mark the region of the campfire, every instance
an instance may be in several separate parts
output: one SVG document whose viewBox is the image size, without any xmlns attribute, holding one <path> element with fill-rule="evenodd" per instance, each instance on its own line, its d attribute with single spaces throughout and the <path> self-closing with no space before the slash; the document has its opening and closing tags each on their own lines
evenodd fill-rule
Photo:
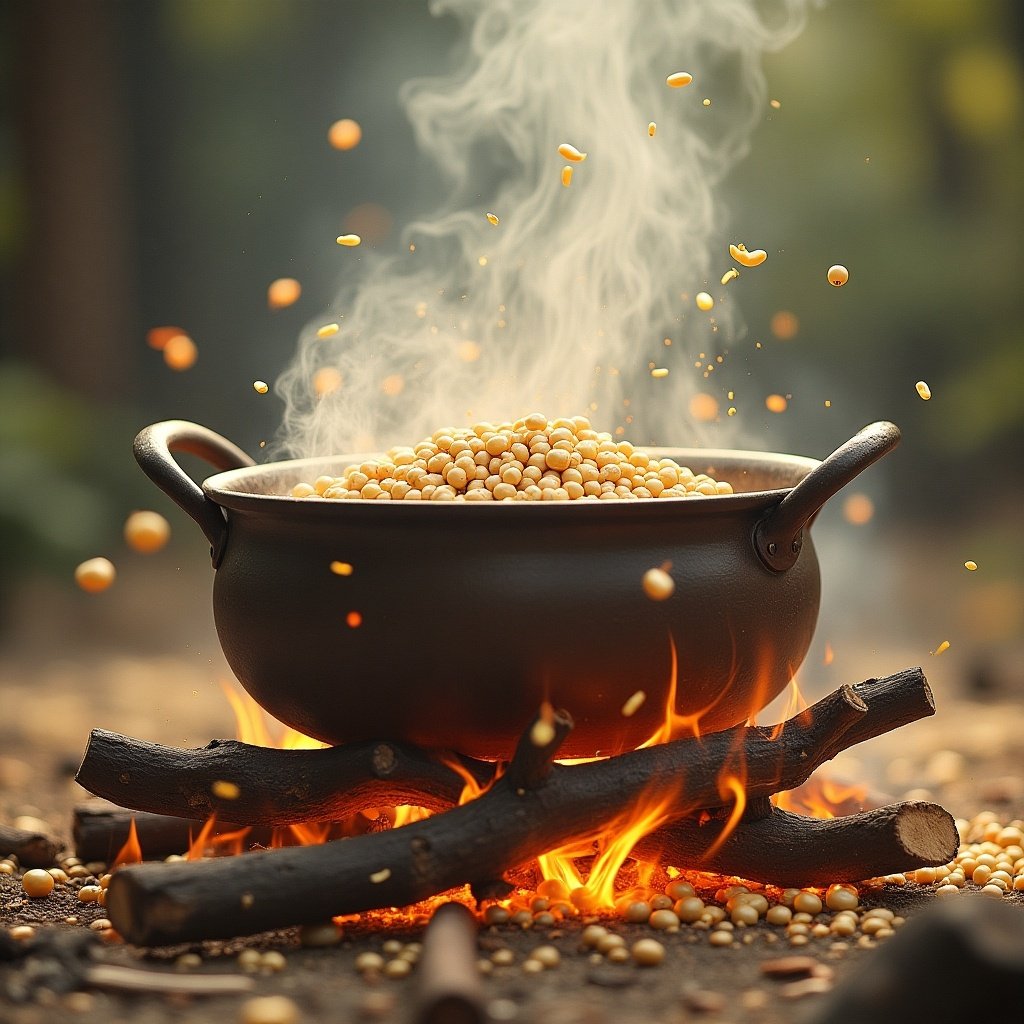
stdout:
<svg viewBox="0 0 1024 1024">
<path fill-rule="evenodd" d="M 144 844 L 217 817 L 225 830 L 343 821 L 374 805 L 414 804 L 438 812 L 425 819 L 321 845 L 263 850 L 228 859 L 130 866 L 115 873 L 107 893 L 109 918 L 125 939 L 142 944 L 163 944 L 245 934 L 386 907 L 403 907 L 466 885 L 478 901 L 499 900 L 512 892 L 507 873 L 559 848 L 594 854 L 597 840 L 630 834 L 626 821 L 641 823 L 625 850 L 637 858 L 788 886 L 824 886 L 949 862 L 959 842 L 952 816 L 934 803 L 904 802 L 827 820 L 793 814 L 773 806 L 771 795 L 798 787 L 824 762 L 855 744 L 934 713 L 931 693 L 919 668 L 841 688 L 782 724 L 750 726 L 662 743 L 590 763 L 558 764 L 554 760 L 573 723 L 568 713 L 545 708 L 528 727 L 507 764 L 425 751 L 406 744 L 381 741 L 310 750 L 272 749 L 230 740 L 215 741 L 200 750 L 182 751 L 95 730 L 77 779 L 95 794 L 150 814 L 141 820 Z M 78 842 L 95 850 L 101 822 L 109 843 L 125 815 L 82 811 L 77 821 Z M 565 895 L 576 910 L 594 910 L 599 904 L 596 892 L 583 885 Z M 468 780 L 479 796 L 460 804 Z M 236 788 L 224 797 L 226 779 Z"/>
</svg>

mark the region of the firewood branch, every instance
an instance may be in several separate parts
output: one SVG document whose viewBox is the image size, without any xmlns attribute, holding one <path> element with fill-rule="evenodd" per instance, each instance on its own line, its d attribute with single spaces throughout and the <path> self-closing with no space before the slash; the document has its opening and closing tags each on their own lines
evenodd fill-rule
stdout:
<svg viewBox="0 0 1024 1024">
<path fill-rule="evenodd" d="M 185 750 L 139 740 L 97 728 L 92 733 L 75 781 L 96 795 L 138 810 L 190 819 L 205 818 L 216 812 L 220 819 L 254 825 L 282 825 L 308 821 L 336 821 L 379 803 L 414 804 L 438 811 L 457 802 L 465 783 L 463 778 L 444 762 L 457 762 L 483 787 L 494 777 L 495 764 L 452 754 L 430 754 L 407 744 L 379 741 L 308 750 L 273 749 L 231 740 L 214 740 L 204 748 Z M 232 782 L 238 789 L 237 799 L 222 799 L 213 794 L 216 782 Z"/>
<path fill-rule="evenodd" d="M 817 819 L 778 810 L 759 820 L 739 824 L 712 853 L 725 824 L 719 820 L 701 825 L 691 819 L 674 822 L 647 835 L 632 852 L 639 859 L 731 875 L 787 887 L 826 886 L 835 882 L 850 882 L 925 866 L 944 864 L 955 856 L 959 841 L 954 819 L 942 806 L 924 802 L 902 802 L 834 819 Z"/>
<path fill-rule="evenodd" d="M 253 826 L 339 820 L 368 806 L 407 803 L 438 810 L 456 804 L 465 782 L 437 756 L 405 744 L 377 742 L 314 750 L 282 750 L 217 739 L 204 748 L 183 751 L 98 729 L 93 731 L 76 779 L 84 788 L 123 807 L 196 820 L 216 812 L 219 819 Z M 800 785 L 816 768 L 845 748 L 934 713 L 932 695 L 920 667 L 836 690 L 788 722 L 772 727 L 743 727 L 636 751 L 592 766 L 609 764 L 630 777 L 669 773 L 685 785 L 686 803 L 680 814 L 723 806 L 731 797 L 718 791 L 720 766 L 746 776 L 747 801 Z M 494 778 L 495 766 L 490 762 L 449 754 L 483 788 Z M 550 765 L 549 753 L 524 736 L 527 753 L 556 778 L 567 766 Z M 214 782 L 233 781 L 240 795 L 229 802 L 213 795 Z M 564 737 L 564 713 L 555 713 L 551 749 L 556 749 Z M 536 769 L 523 767 L 525 778 Z"/>
<path fill-rule="evenodd" d="M 521 741 L 509 770 L 476 800 L 439 815 L 396 829 L 319 846 L 267 851 L 224 860 L 131 866 L 116 873 L 108 889 L 107 910 L 116 928 L 129 942 L 159 944 L 250 933 L 385 906 L 404 906 L 462 885 L 492 881 L 547 850 L 593 837 L 608 828 L 631 805 L 661 803 L 668 818 L 681 818 L 701 808 L 723 806 L 728 794 L 720 792 L 722 771 L 742 773 L 748 800 L 801 784 L 817 766 L 850 744 L 887 731 L 891 722 L 930 713 L 926 682 L 919 669 L 834 692 L 779 728 L 743 727 L 697 739 L 679 740 L 590 763 L 554 766 L 545 781 L 540 757 L 551 759 L 560 740 L 557 735 L 546 744 L 535 744 L 534 722 Z M 944 855 L 937 860 L 917 859 L 898 849 L 886 872 L 947 860 L 954 854 L 940 838 L 935 845 Z M 788 817 L 771 817 L 741 827 L 784 830 Z M 860 877 L 879 872 L 873 862 L 871 868 L 854 872 Z M 734 849 L 726 841 L 719 852 Z"/>
</svg>

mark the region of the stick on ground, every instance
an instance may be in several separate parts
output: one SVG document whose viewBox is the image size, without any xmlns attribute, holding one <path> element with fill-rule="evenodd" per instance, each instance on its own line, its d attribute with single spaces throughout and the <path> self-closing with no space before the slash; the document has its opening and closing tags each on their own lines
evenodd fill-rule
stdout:
<svg viewBox="0 0 1024 1024">
<path fill-rule="evenodd" d="M 425 931 L 422 952 L 417 970 L 418 988 L 413 1019 L 415 1024 L 482 1024 L 487 1019 L 484 1010 L 476 941 L 477 923 L 473 914 L 461 903 L 444 903 L 435 911 Z"/>
</svg>

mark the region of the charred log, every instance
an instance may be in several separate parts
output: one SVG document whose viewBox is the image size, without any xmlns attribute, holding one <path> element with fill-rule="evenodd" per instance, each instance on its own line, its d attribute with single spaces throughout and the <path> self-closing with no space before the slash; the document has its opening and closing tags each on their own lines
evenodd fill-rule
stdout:
<svg viewBox="0 0 1024 1024">
<path fill-rule="evenodd" d="M 742 822 L 717 846 L 726 824 L 716 820 L 702 825 L 693 820 L 678 821 L 652 832 L 634 847 L 634 855 L 642 859 L 745 878 L 786 887 L 823 886 L 836 882 L 858 881 L 919 866 L 944 864 L 955 856 L 959 840 L 953 817 L 939 805 L 923 802 L 905 802 L 833 819 L 811 818 L 776 809 L 759 820 Z"/>
<path fill-rule="evenodd" d="M 222 819 L 253 825 L 282 825 L 308 821 L 337 821 L 376 803 L 415 804 L 436 811 L 456 803 L 466 781 L 440 757 L 402 743 L 370 742 L 308 750 L 270 749 L 233 740 L 213 740 L 204 748 L 185 750 L 143 741 L 99 729 L 93 730 L 76 781 L 95 795 L 138 810 L 188 819 L 204 819 L 215 813 Z M 458 764 L 482 786 L 494 778 L 495 764 L 450 754 L 447 760 Z M 239 795 L 229 800 L 215 795 L 215 783 L 231 782 Z"/>
<path fill-rule="evenodd" d="M 384 742 L 311 750 L 282 750 L 217 739 L 203 749 L 181 750 L 94 729 L 76 779 L 85 788 L 120 805 L 193 820 L 216 812 L 219 818 L 257 826 L 337 820 L 372 805 L 408 803 L 439 810 L 457 803 L 465 779 L 449 765 L 455 760 L 482 788 L 494 779 L 495 764 L 450 754 L 446 761 L 408 745 Z M 731 797 L 718 791 L 720 769 L 746 774 L 747 800 L 793 788 L 806 780 L 816 767 L 850 746 L 935 713 L 929 685 L 919 667 L 889 676 L 839 688 L 789 721 L 775 727 L 743 727 L 646 748 L 587 766 L 598 775 L 611 763 L 613 776 L 633 780 L 669 774 L 687 793 L 679 815 L 726 805 Z M 531 745 L 533 760 L 516 771 L 550 771 L 555 778 L 571 768 L 553 764 Z M 216 781 L 229 781 L 239 788 L 236 800 L 217 799 L 212 792 Z"/>
<path fill-rule="evenodd" d="M 40 832 L 18 828 L 0 823 L 0 858 L 13 853 L 24 868 L 47 868 L 52 866 L 63 845 L 59 840 Z"/>
<path fill-rule="evenodd" d="M 841 688 L 780 727 L 741 727 L 698 739 L 680 740 L 585 764 L 551 765 L 557 748 L 571 724 L 565 712 L 540 717 L 525 734 L 506 773 L 478 799 L 439 815 L 397 829 L 320 846 L 271 851 L 223 860 L 130 867 L 116 873 L 108 890 L 107 909 L 116 929 L 131 942 L 159 944 L 250 933 L 385 906 L 404 906 L 465 884 L 485 885 L 544 851 L 600 834 L 628 807 L 640 801 L 663 805 L 665 820 L 678 820 L 700 809 L 726 805 L 728 794 L 719 790 L 723 770 L 743 775 L 748 800 L 798 785 L 842 748 L 934 711 L 922 672 L 911 670 L 889 678 Z M 896 810 L 862 821 L 866 835 L 878 836 L 882 853 L 856 874 L 861 877 L 947 861 L 956 853 L 955 828 L 950 836 L 945 816 Z M 899 837 L 928 822 L 939 832 L 908 847 Z M 789 824 L 794 815 L 771 816 L 760 827 L 765 834 Z M 733 873 L 750 874 L 737 853 Z M 717 852 L 737 850 L 725 841 Z"/>
</svg>

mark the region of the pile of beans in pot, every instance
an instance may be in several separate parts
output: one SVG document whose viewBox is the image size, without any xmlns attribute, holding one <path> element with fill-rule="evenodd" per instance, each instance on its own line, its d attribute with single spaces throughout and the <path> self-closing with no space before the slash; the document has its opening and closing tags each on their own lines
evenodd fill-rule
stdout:
<svg viewBox="0 0 1024 1024">
<path fill-rule="evenodd" d="M 609 433 L 595 431 L 585 416 L 550 420 L 536 412 L 512 423 L 481 423 L 469 428 L 445 428 L 412 446 L 392 448 L 386 455 L 350 466 L 338 477 L 322 476 L 312 483 L 296 483 L 291 492 L 293 497 L 337 499 L 461 501 L 545 501 L 614 500 L 713 496 L 734 493 L 730 484 L 696 473 L 668 458 L 654 458 L 625 440 L 615 441 Z"/>
</svg>

